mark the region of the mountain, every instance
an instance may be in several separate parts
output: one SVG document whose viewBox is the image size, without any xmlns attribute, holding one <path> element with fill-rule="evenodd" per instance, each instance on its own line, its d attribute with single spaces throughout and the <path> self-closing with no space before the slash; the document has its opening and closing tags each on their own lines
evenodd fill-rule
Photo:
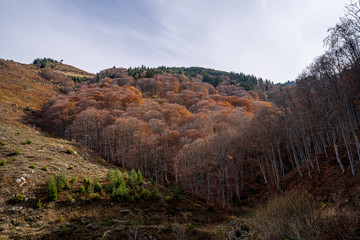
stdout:
<svg viewBox="0 0 360 240">
<path fill-rule="evenodd" d="M 233 217 L 211 204 L 190 197 L 177 189 L 160 185 L 147 178 L 130 188 L 131 169 L 126 170 L 106 161 L 103 156 L 87 147 L 73 141 L 69 141 L 48 133 L 38 127 L 44 124 L 40 118 L 40 112 L 46 102 L 52 98 L 84 83 L 73 81 L 73 76 L 89 79 L 95 76 L 81 70 L 64 64 L 52 68 L 48 66 L 43 68 L 35 64 L 22 64 L 11 61 L 0 60 L 0 102 L 1 106 L 0 135 L 0 239 L 7 239 L 132 239 L 137 238 L 148 239 L 218 239 L 229 234 L 234 235 L 234 229 L 244 225 L 244 221 Z M 114 169 L 119 169 L 124 177 L 127 171 L 129 178 L 123 178 L 129 190 L 129 200 L 117 198 L 111 187 L 110 173 L 114 173 Z M 55 201 L 49 200 L 49 179 L 50 175 L 57 179 L 57 185 L 64 181 L 70 184 L 69 189 L 60 190 Z M 103 190 L 96 193 L 99 183 Z"/>
<path fill-rule="evenodd" d="M 329 68 L 318 68 L 319 64 L 329 64 L 322 59 L 298 79 L 293 87 L 291 82 L 281 86 L 246 75 L 244 81 L 231 79 L 231 73 L 201 68 L 108 68 L 94 75 L 51 59 L 35 59 L 33 64 L 22 64 L 11 61 L 0 60 L 0 157 L 0 236 L 4 238 L 27 239 L 92 239 L 96 238 L 111 239 L 194 239 L 275 239 L 286 236 L 305 239 L 358 239 L 360 200 L 357 174 L 359 170 L 359 117 L 358 64 L 354 63 L 335 75 L 317 73 Z M 251 91 L 240 84 L 255 81 Z M 206 81 L 207 77 L 218 81 Z"/>
</svg>

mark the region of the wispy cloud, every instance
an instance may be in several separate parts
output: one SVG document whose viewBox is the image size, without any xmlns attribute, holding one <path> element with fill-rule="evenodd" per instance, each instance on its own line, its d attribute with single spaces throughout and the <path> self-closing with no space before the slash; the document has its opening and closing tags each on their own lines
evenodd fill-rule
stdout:
<svg viewBox="0 0 360 240">
<path fill-rule="evenodd" d="M 49 57 L 66 60 L 65 62 L 92 72 L 116 65 L 125 67 L 142 65 L 155 66 L 165 65 L 170 66 L 202 66 L 224 70 L 248 73 L 270 79 L 276 82 L 294 79 L 311 60 L 323 51 L 322 40 L 326 35 L 327 28 L 335 24 L 341 15 L 346 0 L 306 0 L 302 1 L 288 0 L 262 0 L 246 1 L 230 0 L 226 1 L 214 0 L 176 0 L 109 0 L 103 1 L 89 0 L 69 1 L 24 0 L 10 1 L 0 0 L 0 57 L 28 63 L 38 57 Z"/>
</svg>

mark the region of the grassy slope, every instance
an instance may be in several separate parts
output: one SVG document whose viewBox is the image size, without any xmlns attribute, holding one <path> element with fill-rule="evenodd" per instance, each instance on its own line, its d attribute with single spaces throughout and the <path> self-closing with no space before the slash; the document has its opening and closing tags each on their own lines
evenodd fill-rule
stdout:
<svg viewBox="0 0 360 240">
<path fill-rule="evenodd" d="M 35 66 L 22 64 L 10 61 L 0 60 L 0 118 L 7 120 L 20 120 L 23 114 L 23 111 L 28 108 L 38 111 L 41 107 L 49 98 L 57 93 L 55 87 L 49 82 L 40 77 L 38 69 Z"/>
</svg>

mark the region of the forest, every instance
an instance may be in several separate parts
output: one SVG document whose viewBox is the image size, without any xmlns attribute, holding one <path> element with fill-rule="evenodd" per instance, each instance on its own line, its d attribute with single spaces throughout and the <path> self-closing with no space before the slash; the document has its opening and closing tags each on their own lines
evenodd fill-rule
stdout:
<svg viewBox="0 0 360 240">
<path fill-rule="evenodd" d="M 329 152 L 334 150 L 339 172 L 351 171 L 353 175 L 359 174 L 354 167 L 354 162 L 360 159 L 359 125 L 360 115 L 359 107 L 360 101 L 360 7 L 356 2 L 346 6 L 346 12 L 336 25 L 330 28 L 324 41 L 326 48 L 325 52 L 314 60 L 296 79 L 296 86 L 276 86 L 270 81 L 242 74 L 224 73 L 196 68 L 174 68 L 160 67 L 156 69 L 142 68 L 134 69 L 112 68 L 101 71 L 92 81 L 83 81 L 67 93 L 53 98 L 47 103 L 42 112 L 44 126 L 49 132 L 67 139 L 76 141 L 97 151 L 108 161 L 129 169 L 139 169 L 147 178 L 153 178 L 155 182 L 176 187 L 187 193 L 223 208 L 229 208 L 241 204 L 249 186 L 255 183 L 279 192 L 284 191 L 284 180 L 287 173 L 296 172 L 300 178 L 312 178 L 314 172 L 319 172 L 321 161 L 330 161 Z M 346 151 L 346 159 L 338 152 L 341 145 Z"/>
</svg>

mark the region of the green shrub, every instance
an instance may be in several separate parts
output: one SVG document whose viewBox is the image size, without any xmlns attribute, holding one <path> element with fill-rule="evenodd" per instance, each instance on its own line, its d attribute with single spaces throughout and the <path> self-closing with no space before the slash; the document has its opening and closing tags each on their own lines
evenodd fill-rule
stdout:
<svg viewBox="0 0 360 240">
<path fill-rule="evenodd" d="M 125 181 L 129 179 L 129 176 L 127 172 L 125 172 L 121 175 L 123 175 L 123 178 Z"/>
<path fill-rule="evenodd" d="M 122 174 L 120 170 L 116 169 L 112 169 L 107 173 L 107 177 L 112 181 L 114 181 L 119 178 L 122 178 Z"/>
<path fill-rule="evenodd" d="M 39 200 L 37 203 L 37 208 L 42 208 L 43 205 L 40 199 Z"/>
<path fill-rule="evenodd" d="M 48 170 L 48 166 L 45 165 L 42 169 L 42 170 L 47 171 Z"/>
<path fill-rule="evenodd" d="M 154 183 L 154 179 L 152 178 L 150 178 L 150 181 L 153 186 Z"/>
<path fill-rule="evenodd" d="M 126 183 L 124 178 L 123 175 L 120 170 L 116 169 L 117 170 L 110 170 L 107 174 L 107 175 L 111 182 L 111 189 L 115 188 L 113 187 L 118 188 L 119 186 L 123 186 L 126 187 Z"/>
<path fill-rule="evenodd" d="M 97 200 L 101 198 L 99 193 L 95 193 L 92 198 Z"/>
<path fill-rule="evenodd" d="M 74 168 L 75 167 L 71 166 L 67 169 L 73 170 Z"/>
<path fill-rule="evenodd" d="M 99 178 L 96 176 L 93 181 L 94 184 L 99 183 Z"/>
<path fill-rule="evenodd" d="M 29 166 L 29 168 L 34 169 L 37 167 L 35 166 L 37 165 L 33 164 Z"/>
<path fill-rule="evenodd" d="M 82 201 L 86 201 L 86 198 L 83 196 L 81 196 L 80 199 Z"/>
<path fill-rule="evenodd" d="M 132 169 L 129 176 L 129 183 L 130 187 L 133 187 L 137 185 L 138 183 L 138 176 L 135 170 L 133 169 Z"/>
<path fill-rule="evenodd" d="M 151 196 L 153 200 L 157 200 L 161 198 L 162 198 L 162 196 L 158 189 L 159 188 L 156 188 L 151 191 Z"/>
<path fill-rule="evenodd" d="M 69 196 L 68 201 L 70 203 L 74 202 L 72 201 L 74 200 L 72 196 Z"/>
<path fill-rule="evenodd" d="M 22 133 L 18 132 L 15 134 L 19 135 Z"/>
<path fill-rule="evenodd" d="M 63 171 L 62 173 L 57 176 L 56 179 L 56 184 L 59 192 L 63 190 L 65 190 L 70 188 L 70 182 L 69 184 L 68 178 Z"/>
<path fill-rule="evenodd" d="M 29 140 L 27 140 L 21 143 L 24 145 L 33 143 L 32 142 L 32 141 L 28 139 Z"/>
<path fill-rule="evenodd" d="M 12 155 L 20 155 L 20 149 L 18 148 L 17 147 Z"/>
<path fill-rule="evenodd" d="M 165 200 L 168 204 L 169 203 L 172 201 L 172 197 L 170 196 L 165 196 Z"/>
<path fill-rule="evenodd" d="M 135 201 L 136 201 L 140 200 L 140 196 L 134 189 L 133 192 L 133 196 Z"/>
<path fill-rule="evenodd" d="M 127 186 L 121 185 L 120 186 L 116 188 L 117 187 L 114 187 L 111 195 L 111 198 L 117 201 L 125 201 L 129 199 L 128 191 L 126 187 Z"/>
<path fill-rule="evenodd" d="M 102 187 L 100 183 L 98 182 L 96 182 L 94 186 L 94 192 L 99 193 L 103 192 L 102 191 Z"/>
<path fill-rule="evenodd" d="M 68 147 L 66 150 L 66 153 L 69 154 L 74 154 L 74 149 L 72 147 Z"/>
<path fill-rule="evenodd" d="M 47 189 L 47 198 L 50 202 L 51 201 L 57 200 L 58 193 L 58 189 L 55 181 L 53 176 L 51 176 L 48 178 Z"/>
<path fill-rule="evenodd" d="M 12 202 L 18 203 L 24 201 L 24 198 L 23 194 L 17 194 L 12 200 L 14 201 Z"/>
<path fill-rule="evenodd" d="M 95 193 L 94 192 L 94 186 L 95 185 L 92 184 L 88 185 L 87 190 L 89 194 Z"/>
<path fill-rule="evenodd" d="M 84 193 L 85 191 L 85 187 L 84 186 L 80 186 L 79 191 L 80 193 Z"/>
<path fill-rule="evenodd" d="M 146 200 L 150 199 L 151 197 L 151 192 L 148 190 L 144 188 L 141 188 L 141 192 L 140 193 L 142 198 Z"/>
<path fill-rule="evenodd" d="M 5 166 L 7 164 L 6 160 L 2 160 L 4 161 L 0 161 L 0 166 Z"/>
<path fill-rule="evenodd" d="M 4 146 L 5 144 L 5 142 L 4 141 L 0 141 L 0 146 Z"/>
<path fill-rule="evenodd" d="M 77 178 L 75 176 L 71 178 L 73 179 L 70 180 L 70 183 L 74 183 L 77 182 Z"/>
<path fill-rule="evenodd" d="M 58 219 L 58 222 L 63 222 L 65 219 L 63 215 L 60 215 Z"/>
<path fill-rule="evenodd" d="M 85 177 L 84 176 L 83 182 L 84 180 L 85 185 L 90 185 L 91 184 L 91 180 Z"/>
<path fill-rule="evenodd" d="M 111 169 L 107 172 L 107 176 L 110 181 L 112 181 L 115 177 L 114 178 L 116 170 L 115 169 Z"/>
<path fill-rule="evenodd" d="M 141 185 L 144 183 L 144 178 L 139 169 L 137 173 L 138 184 Z"/>
</svg>

